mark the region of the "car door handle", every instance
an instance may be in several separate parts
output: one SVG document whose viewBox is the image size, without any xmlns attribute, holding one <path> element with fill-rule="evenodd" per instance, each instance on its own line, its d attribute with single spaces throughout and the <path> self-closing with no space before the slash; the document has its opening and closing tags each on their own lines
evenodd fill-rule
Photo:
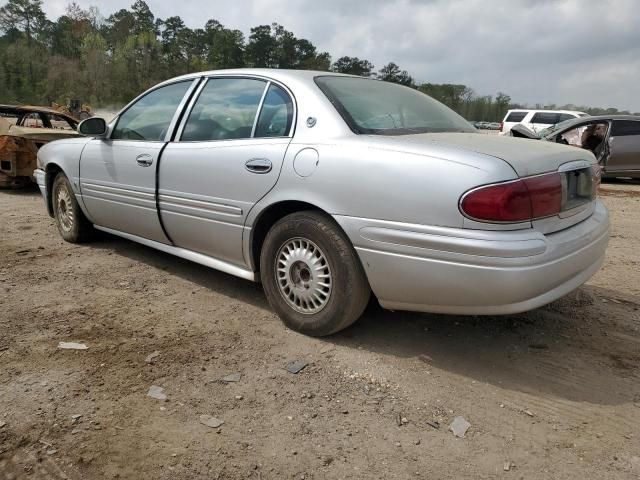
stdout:
<svg viewBox="0 0 640 480">
<path fill-rule="evenodd" d="M 265 174 L 272 170 L 272 163 L 270 160 L 263 158 L 254 158 L 249 160 L 245 164 L 245 168 L 252 173 Z"/>
<path fill-rule="evenodd" d="M 136 161 L 139 166 L 146 167 L 151 166 L 153 163 L 153 158 L 151 155 L 147 154 L 141 154 L 136 157 Z"/>
</svg>

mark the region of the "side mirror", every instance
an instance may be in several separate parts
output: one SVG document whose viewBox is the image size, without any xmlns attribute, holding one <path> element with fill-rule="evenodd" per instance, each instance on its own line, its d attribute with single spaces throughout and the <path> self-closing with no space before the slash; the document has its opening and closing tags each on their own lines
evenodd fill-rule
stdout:
<svg viewBox="0 0 640 480">
<path fill-rule="evenodd" d="M 77 130 L 81 135 L 85 136 L 100 137 L 104 137 L 107 132 L 107 126 L 106 122 L 103 118 L 97 117 L 92 117 L 84 120 L 79 123 Z"/>
</svg>

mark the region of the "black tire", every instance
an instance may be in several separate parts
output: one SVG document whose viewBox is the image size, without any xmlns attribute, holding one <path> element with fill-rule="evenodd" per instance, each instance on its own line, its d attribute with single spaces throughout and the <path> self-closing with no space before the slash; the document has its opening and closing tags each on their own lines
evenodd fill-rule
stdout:
<svg viewBox="0 0 640 480">
<path fill-rule="evenodd" d="M 285 324 L 293 330 L 311 336 L 323 336 L 332 334 L 349 326 L 359 318 L 367 305 L 370 297 L 370 289 L 364 270 L 350 241 L 332 218 L 317 211 L 303 211 L 288 215 L 276 223 L 268 233 L 262 247 L 260 261 L 261 280 L 269 303 Z M 303 257 L 303 252 L 307 252 L 307 257 Z"/>
<path fill-rule="evenodd" d="M 68 179 L 63 173 L 59 173 L 54 179 L 52 187 L 52 201 L 54 216 L 60 234 L 64 240 L 73 243 L 80 243 L 89 240 L 93 233 L 93 229 L 92 225 L 85 216 L 78 204 Z"/>
</svg>

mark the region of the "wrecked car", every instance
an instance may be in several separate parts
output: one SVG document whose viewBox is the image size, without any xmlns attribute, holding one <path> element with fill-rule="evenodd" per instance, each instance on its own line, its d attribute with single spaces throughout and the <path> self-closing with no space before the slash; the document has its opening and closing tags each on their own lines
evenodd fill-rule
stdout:
<svg viewBox="0 0 640 480">
<path fill-rule="evenodd" d="M 50 108 L 33 106 L 22 106 L 0 105 L 0 187 L 18 188 L 28 185 L 32 180 L 33 171 L 35 170 L 37 153 L 40 147 L 49 141 L 78 136 L 76 130 L 78 122 L 70 116 Z"/>
<path fill-rule="evenodd" d="M 517 137 L 548 141 L 577 147 L 591 151 L 604 169 L 603 175 L 610 178 L 621 177 L 640 178 L 640 116 L 622 115 L 610 115 L 572 119 L 559 123 L 536 133 L 522 125 L 515 125 L 511 130 L 511 135 Z"/>
</svg>

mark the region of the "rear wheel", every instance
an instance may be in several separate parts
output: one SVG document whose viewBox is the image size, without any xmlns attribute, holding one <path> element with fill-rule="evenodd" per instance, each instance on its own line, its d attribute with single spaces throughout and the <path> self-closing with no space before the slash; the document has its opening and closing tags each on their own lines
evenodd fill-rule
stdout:
<svg viewBox="0 0 640 480">
<path fill-rule="evenodd" d="M 67 178 L 63 173 L 59 173 L 54 180 L 52 188 L 52 196 L 54 216 L 59 231 L 64 240 L 73 243 L 79 243 L 88 240 L 93 232 L 93 228 L 90 222 L 86 218 L 79 206 L 76 199 L 71 186 Z"/>
<path fill-rule="evenodd" d="M 305 211 L 288 215 L 275 224 L 268 233 L 263 244 L 260 262 L 261 278 L 266 295 L 272 307 L 289 328 L 311 336 L 322 336 L 332 334 L 349 326 L 360 317 L 369 300 L 370 290 L 365 274 L 356 253 L 345 234 L 329 216 L 313 211 Z"/>
</svg>

